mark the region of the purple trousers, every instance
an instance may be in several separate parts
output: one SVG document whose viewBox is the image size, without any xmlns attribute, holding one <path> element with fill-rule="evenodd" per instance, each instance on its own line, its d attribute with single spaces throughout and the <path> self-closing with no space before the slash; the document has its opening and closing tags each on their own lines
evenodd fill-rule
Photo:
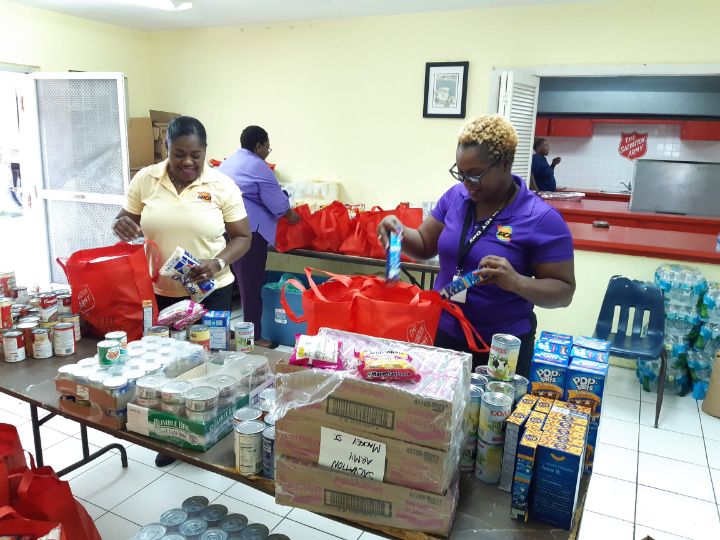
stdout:
<svg viewBox="0 0 720 540">
<path fill-rule="evenodd" d="M 265 273 L 267 257 L 267 242 L 259 232 L 253 232 L 250 249 L 242 258 L 232 264 L 233 271 L 237 279 L 240 293 L 244 321 L 254 323 L 255 339 L 261 339 L 261 328 L 262 306 L 261 290 L 265 282 Z"/>
</svg>

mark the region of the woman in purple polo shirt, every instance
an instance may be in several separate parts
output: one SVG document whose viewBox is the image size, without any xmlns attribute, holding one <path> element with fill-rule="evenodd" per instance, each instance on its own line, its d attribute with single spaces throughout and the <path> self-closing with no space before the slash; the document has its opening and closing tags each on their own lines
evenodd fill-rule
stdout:
<svg viewBox="0 0 720 540">
<path fill-rule="evenodd" d="M 386 245 L 388 232 L 403 227 L 403 251 L 416 258 L 430 258 L 439 254 L 440 271 L 434 285 L 439 291 L 457 276 L 479 268 L 485 280 L 483 284 L 453 297 L 473 325 L 489 344 L 494 333 L 509 333 L 522 339 L 517 372 L 527 377 L 534 346 L 536 322 L 533 307 L 556 308 L 569 306 L 574 293 L 575 284 L 572 237 L 566 224 L 556 210 L 527 189 L 524 180 L 510 173 L 518 140 L 515 130 L 507 120 L 498 116 L 482 116 L 467 123 L 459 135 L 455 162 L 449 172 L 460 183 L 450 188 L 439 200 L 432 213 L 417 230 L 404 227 L 396 217 L 390 216 L 383 220 L 377 231 Z M 435 344 L 440 347 L 469 351 L 459 324 L 450 316 L 442 314 Z M 473 367 L 487 363 L 487 353 L 473 355 Z"/>
</svg>

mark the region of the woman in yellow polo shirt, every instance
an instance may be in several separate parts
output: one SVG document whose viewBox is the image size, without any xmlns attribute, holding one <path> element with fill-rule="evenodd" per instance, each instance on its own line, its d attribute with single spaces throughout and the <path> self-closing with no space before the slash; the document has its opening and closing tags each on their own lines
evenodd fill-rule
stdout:
<svg viewBox="0 0 720 540">
<path fill-rule="evenodd" d="M 232 284 L 234 279 L 229 266 L 249 250 L 251 237 L 247 217 L 240 190 L 230 178 L 216 170 L 205 166 L 207 140 L 205 128 L 197 119 L 181 115 L 170 123 L 167 133 L 168 159 L 139 171 L 130 183 L 125 204 L 113 224 L 113 232 L 123 240 L 131 241 L 140 236 L 155 242 L 159 248 L 161 263 L 168 259 L 178 245 L 202 260 L 202 264 L 193 270 L 192 276 L 198 280 L 214 277 L 218 288 L 202 301 L 206 309 L 227 311 L 231 309 Z M 154 286 L 159 309 L 163 309 L 187 296 L 185 288 L 177 281 L 161 276 Z M 226 244 L 224 233 L 230 237 Z"/>
</svg>

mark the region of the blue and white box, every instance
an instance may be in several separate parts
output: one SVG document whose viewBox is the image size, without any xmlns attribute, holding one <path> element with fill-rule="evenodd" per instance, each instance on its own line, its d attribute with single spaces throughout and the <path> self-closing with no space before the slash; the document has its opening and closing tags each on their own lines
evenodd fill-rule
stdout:
<svg viewBox="0 0 720 540">
<path fill-rule="evenodd" d="M 231 311 L 209 311 L 202 317 L 202 324 L 208 327 L 210 331 L 210 345 L 211 349 L 226 350 L 230 348 L 230 323 Z"/>
</svg>

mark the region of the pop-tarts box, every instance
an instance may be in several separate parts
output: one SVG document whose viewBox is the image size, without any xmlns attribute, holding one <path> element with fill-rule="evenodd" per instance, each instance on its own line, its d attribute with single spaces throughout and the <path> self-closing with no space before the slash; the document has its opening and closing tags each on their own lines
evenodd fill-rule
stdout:
<svg viewBox="0 0 720 540">
<path fill-rule="evenodd" d="M 545 340 L 541 339 L 536 342 L 535 347 L 535 351 L 539 351 L 556 354 L 566 357 L 570 357 L 571 345 L 560 343 L 553 341 Z"/>
<path fill-rule="evenodd" d="M 595 349 L 577 346 L 578 345 L 574 345 L 571 351 L 571 355 L 573 358 L 577 358 L 594 361 L 602 363 L 607 364 L 609 360 L 609 352 L 605 351 L 600 351 Z"/>
<path fill-rule="evenodd" d="M 610 342 L 602 339 L 582 336 L 580 336 L 574 340 L 573 345 L 584 348 L 591 349 L 603 352 L 609 352 L 610 348 Z"/>
<path fill-rule="evenodd" d="M 566 385 L 566 390 L 564 396 L 564 400 L 570 403 L 574 403 L 591 409 L 591 418 L 598 418 L 602 409 L 602 398 L 604 390 L 605 382 L 608 371 L 608 365 L 588 360 L 578 359 L 573 359 L 570 364 L 567 370 Z"/>
<path fill-rule="evenodd" d="M 229 348 L 230 342 L 230 323 L 231 311 L 209 311 L 202 317 L 202 324 L 209 327 L 210 333 L 210 345 L 211 349 L 225 350 Z"/>
<path fill-rule="evenodd" d="M 527 522 L 529 517 L 529 504 L 535 464 L 535 458 L 537 447 L 542 435 L 541 432 L 533 430 L 526 430 L 518 445 L 515 463 L 515 468 L 511 491 L 511 518 Z"/>
<path fill-rule="evenodd" d="M 585 449 L 584 445 L 576 445 L 553 441 L 543 438 L 537 446 L 535 457 L 535 468 L 532 483 L 532 495 L 530 501 L 530 514 L 534 519 L 538 519 L 567 530 L 572 528 L 578 497 L 580 481 L 583 473 Z"/>
<path fill-rule="evenodd" d="M 542 331 L 539 339 L 543 341 L 551 342 L 565 345 L 570 346 L 573 344 L 573 338 L 571 335 L 552 332 L 546 331 Z"/>
<path fill-rule="evenodd" d="M 591 421 L 588 427 L 588 431 L 586 448 L 584 470 L 586 474 L 592 473 L 595 452 L 597 444 L 597 439 L 600 420 L 600 416 Z"/>
<path fill-rule="evenodd" d="M 530 381 L 530 393 L 532 394 L 553 399 L 562 399 L 566 384 L 566 374 L 568 363 L 567 358 L 557 354 L 540 351 L 536 351 L 531 362 L 529 382 Z"/>
</svg>

